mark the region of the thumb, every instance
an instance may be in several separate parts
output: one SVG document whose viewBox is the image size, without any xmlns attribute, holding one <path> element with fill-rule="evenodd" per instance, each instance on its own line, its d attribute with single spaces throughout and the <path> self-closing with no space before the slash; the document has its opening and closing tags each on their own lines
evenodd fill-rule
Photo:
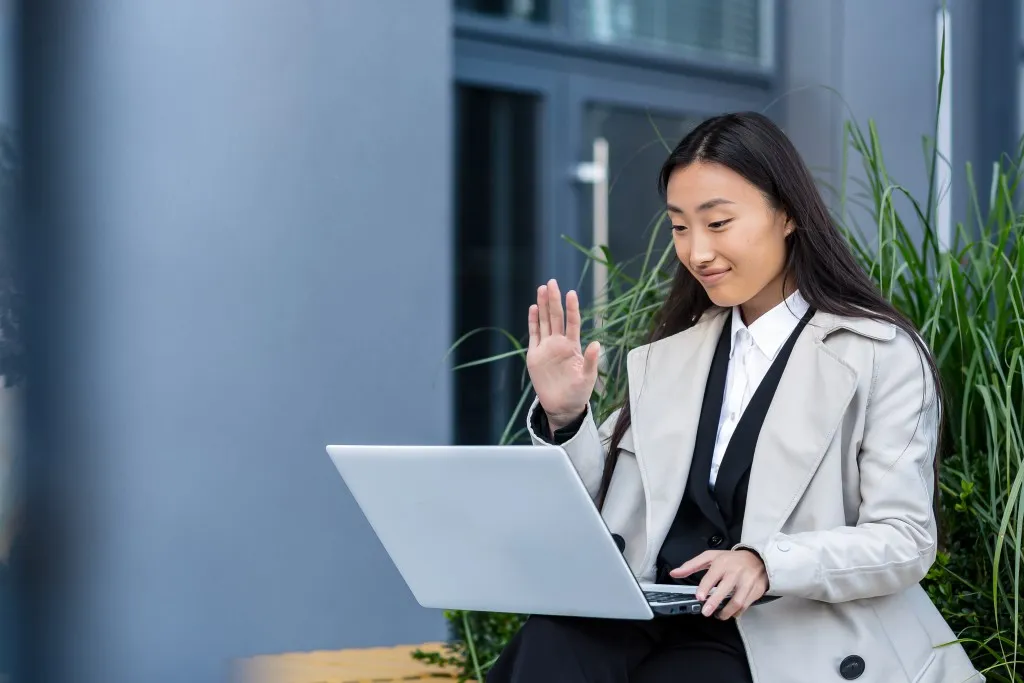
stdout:
<svg viewBox="0 0 1024 683">
<path fill-rule="evenodd" d="M 583 368 L 585 376 L 596 378 L 598 367 L 598 363 L 600 352 L 600 342 L 594 341 L 587 346 L 584 352 L 584 364 Z"/>
</svg>

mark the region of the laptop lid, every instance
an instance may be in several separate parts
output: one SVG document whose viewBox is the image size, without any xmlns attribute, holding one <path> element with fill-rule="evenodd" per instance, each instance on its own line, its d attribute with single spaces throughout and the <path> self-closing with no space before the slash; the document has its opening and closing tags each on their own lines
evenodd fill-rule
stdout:
<svg viewBox="0 0 1024 683">
<path fill-rule="evenodd" d="M 653 615 L 645 597 L 567 455 L 557 446 L 331 446 L 326 451 L 418 603 L 428 608 L 649 620 Z"/>
</svg>

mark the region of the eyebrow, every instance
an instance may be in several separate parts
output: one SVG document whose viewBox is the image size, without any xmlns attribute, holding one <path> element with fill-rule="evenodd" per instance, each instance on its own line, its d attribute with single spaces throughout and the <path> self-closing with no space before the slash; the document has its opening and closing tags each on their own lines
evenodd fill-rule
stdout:
<svg viewBox="0 0 1024 683">
<path fill-rule="evenodd" d="M 724 198 L 714 198 L 706 201 L 699 205 L 696 210 L 697 214 L 703 212 L 720 205 L 727 204 L 735 204 L 731 201 Z M 685 214 L 685 211 L 678 207 L 672 204 L 667 204 L 667 210 L 672 213 Z"/>
</svg>

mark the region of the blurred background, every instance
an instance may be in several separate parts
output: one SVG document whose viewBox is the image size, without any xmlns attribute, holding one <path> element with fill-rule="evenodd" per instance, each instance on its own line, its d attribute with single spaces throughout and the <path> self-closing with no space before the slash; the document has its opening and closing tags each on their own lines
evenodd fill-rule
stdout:
<svg viewBox="0 0 1024 683">
<path fill-rule="evenodd" d="M 34 681 L 226 681 L 232 659 L 263 653 L 417 643 L 446 637 L 444 615 L 417 606 L 323 451 L 327 443 L 476 444 L 497 442 L 520 395 L 518 366 L 495 364 L 452 373 L 452 365 L 510 349 L 502 334 L 478 335 L 449 355 L 453 343 L 473 328 L 494 327 L 525 333 L 526 310 L 537 284 L 553 276 L 592 297 L 583 254 L 571 244 L 607 243 L 617 259 L 644 251 L 659 207 L 655 176 L 669 146 L 705 116 L 731 110 L 763 110 L 786 129 L 827 190 L 842 179 L 844 121 L 876 122 L 890 174 L 919 196 L 928 190 L 922 137 L 933 135 L 954 169 L 939 212 L 947 226 L 967 212 L 965 164 L 984 169 L 1016 145 L 1022 130 L 1022 8 L 1016 0 L 917 0 L 176 0 L 168 2 L 0 0 L 0 122 L 3 126 L 3 267 L 23 284 L 0 272 L 0 385 L 0 499 L 4 665 Z M 939 67 L 946 68 L 945 108 L 936 110 Z M 944 18 L 949 45 L 940 52 Z"/>
</svg>

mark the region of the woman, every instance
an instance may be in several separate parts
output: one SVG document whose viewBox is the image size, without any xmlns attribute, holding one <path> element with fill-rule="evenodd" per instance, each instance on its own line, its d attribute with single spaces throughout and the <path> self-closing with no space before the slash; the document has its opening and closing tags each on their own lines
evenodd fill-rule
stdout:
<svg viewBox="0 0 1024 683">
<path fill-rule="evenodd" d="M 855 262 L 795 148 L 767 117 L 747 113 L 716 117 L 703 122 L 674 149 L 659 174 L 680 265 L 649 344 L 629 352 L 627 402 L 599 428 L 588 407 L 598 370 L 598 343 L 581 348 L 579 298 L 569 291 L 564 305 L 556 281 L 541 287 L 529 314 L 528 370 L 537 395 L 528 422 L 535 443 L 559 443 L 568 454 L 641 582 L 697 584 L 705 615 L 667 617 L 641 622 L 532 616 L 508 645 L 488 676 L 488 682 L 651 683 L 662 681 L 812 683 L 834 681 L 946 683 L 983 680 L 957 643 L 952 633 L 919 584 L 936 557 L 935 461 L 939 438 L 941 394 L 934 360 L 911 324 L 887 303 Z"/>
</svg>

